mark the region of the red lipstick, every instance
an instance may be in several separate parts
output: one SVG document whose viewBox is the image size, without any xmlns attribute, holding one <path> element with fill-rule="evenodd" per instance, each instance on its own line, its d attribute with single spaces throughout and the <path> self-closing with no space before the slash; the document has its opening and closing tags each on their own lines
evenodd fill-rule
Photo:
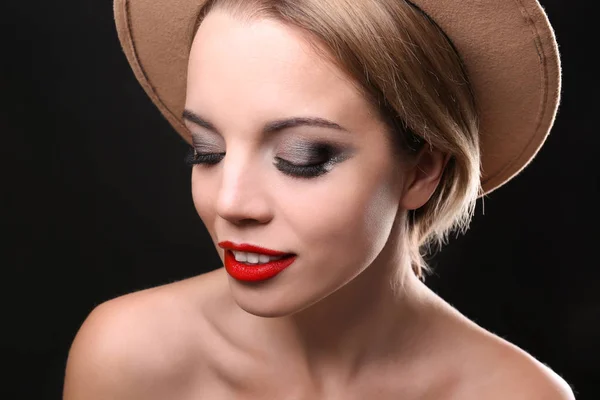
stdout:
<svg viewBox="0 0 600 400">
<path fill-rule="evenodd" d="M 252 282 L 268 280 L 278 274 L 294 262 L 296 258 L 296 254 L 287 253 L 247 244 L 235 244 L 229 241 L 218 242 L 219 247 L 225 249 L 225 253 L 224 262 L 226 271 L 234 278 L 238 280 Z M 284 258 L 266 263 L 254 264 L 247 264 L 242 262 L 236 261 L 232 250 L 256 253 L 271 256 L 283 256 Z"/>
</svg>

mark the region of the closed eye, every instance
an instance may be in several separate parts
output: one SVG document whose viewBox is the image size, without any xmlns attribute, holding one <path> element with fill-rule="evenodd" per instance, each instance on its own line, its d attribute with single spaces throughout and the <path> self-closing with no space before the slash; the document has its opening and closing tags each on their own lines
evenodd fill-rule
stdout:
<svg viewBox="0 0 600 400">
<path fill-rule="evenodd" d="M 317 177 L 326 174 L 333 168 L 334 164 L 341 162 L 346 158 L 331 149 L 324 158 L 322 153 L 319 162 L 298 164 L 289 161 L 280 157 L 275 157 L 274 165 L 279 170 L 286 175 L 293 177 L 309 179 Z M 201 165 L 207 167 L 213 166 L 217 164 L 224 158 L 226 153 L 199 153 L 192 147 L 185 159 L 186 164 L 191 167 Z"/>
</svg>

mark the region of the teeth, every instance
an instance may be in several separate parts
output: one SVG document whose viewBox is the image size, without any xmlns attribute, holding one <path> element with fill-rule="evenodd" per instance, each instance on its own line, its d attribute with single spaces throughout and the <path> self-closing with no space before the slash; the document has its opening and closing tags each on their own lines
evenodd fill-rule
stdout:
<svg viewBox="0 0 600 400">
<path fill-rule="evenodd" d="M 250 264 L 257 264 L 266 263 L 284 258 L 284 256 L 269 256 L 261 254 L 245 252 L 237 251 L 232 251 L 236 260 L 236 261 L 243 262 Z"/>
</svg>

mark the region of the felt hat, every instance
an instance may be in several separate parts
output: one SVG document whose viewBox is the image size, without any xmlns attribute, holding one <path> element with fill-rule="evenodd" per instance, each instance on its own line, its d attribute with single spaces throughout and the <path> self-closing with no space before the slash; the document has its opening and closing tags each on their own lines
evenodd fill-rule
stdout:
<svg viewBox="0 0 600 400">
<path fill-rule="evenodd" d="M 534 157 L 544 142 L 554 122 L 561 93 L 561 69 L 558 49 L 553 30 L 543 9 L 537 0 L 410 0 L 435 21 L 453 43 L 465 65 L 473 89 L 480 118 L 480 133 L 482 178 L 481 182 L 484 194 L 491 192 L 518 174 Z M 188 57 L 197 16 L 205 0 L 114 0 L 114 14 L 119 40 L 135 76 L 149 97 L 179 134 L 189 143 L 192 139 L 181 118 L 185 100 Z"/>
</svg>

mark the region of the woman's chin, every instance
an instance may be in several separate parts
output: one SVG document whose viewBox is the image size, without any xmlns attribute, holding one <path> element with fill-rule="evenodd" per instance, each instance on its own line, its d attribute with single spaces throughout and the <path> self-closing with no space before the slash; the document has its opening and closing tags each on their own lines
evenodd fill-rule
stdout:
<svg viewBox="0 0 600 400">
<path fill-rule="evenodd" d="M 301 298 L 299 291 L 287 290 L 269 290 L 269 288 L 259 285 L 249 285 L 243 282 L 233 282 L 230 286 L 231 294 L 234 300 L 239 307 L 248 313 L 259 317 L 272 318 L 283 317 L 292 315 L 308 307 L 317 301 L 311 301 L 307 298 Z"/>
<path fill-rule="evenodd" d="M 248 304 L 237 302 L 238 306 L 242 309 L 248 313 L 259 317 L 268 318 L 276 318 L 288 316 L 294 313 L 294 311 L 289 311 L 280 307 L 269 305 L 262 307 L 256 304 Z"/>
<path fill-rule="evenodd" d="M 235 301 L 240 308 L 248 313 L 259 317 L 270 318 L 275 318 L 289 316 L 301 310 L 301 307 L 295 307 L 291 304 L 274 304 L 267 301 L 251 301 L 247 299 L 239 299 L 235 296 Z"/>
</svg>

